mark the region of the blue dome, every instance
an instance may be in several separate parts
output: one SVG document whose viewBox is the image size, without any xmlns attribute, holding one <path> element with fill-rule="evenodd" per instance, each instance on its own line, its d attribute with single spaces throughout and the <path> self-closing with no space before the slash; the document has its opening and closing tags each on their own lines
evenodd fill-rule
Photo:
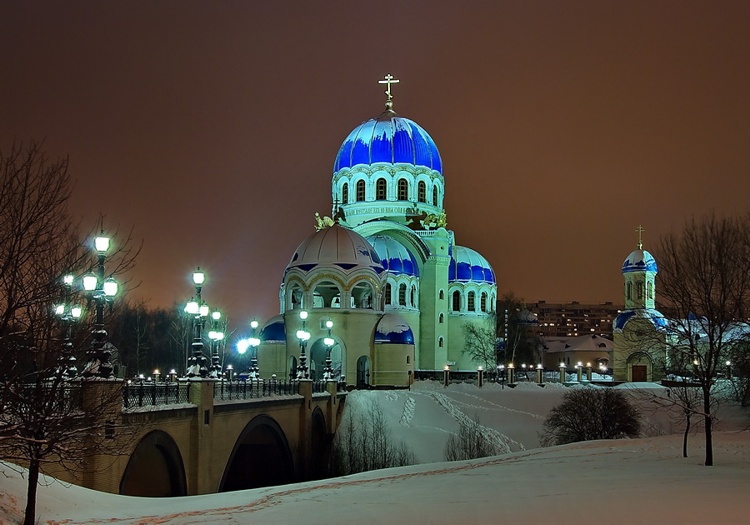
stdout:
<svg viewBox="0 0 750 525">
<path fill-rule="evenodd" d="M 622 331 L 626 324 L 633 319 L 644 319 L 651 323 L 656 329 L 663 329 L 668 326 L 668 322 L 666 319 L 658 310 L 650 308 L 640 308 L 638 309 L 626 310 L 620 313 L 615 319 L 613 325 L 613 329 L 617 332 Z"/>
<path fill-rule="evenodd" d="M 403 163 L 427 167 L 442 173 L 442 162 L 437 147 L 428 133 L 416 123 L 406 118 L 399 117 L 391 110 L 387 110 L 377 118 L 368 120 L 354 129 L 345 140 L 339 150 L 334 165 L 334 173 L 343 168 L 350 168 L 359 164 L 390 163 Z"/>
<path fill-rule="evenodd" d="M 381 344 L 414 344 L 414 338 L 412 330 L 406 321 L 400 316 L 396 314 L 388 313 L 383 315 L 375 330 L 374 342 Z"/>
<path fill-rule="evenodd" d="M 469 248 L 456 245 L 453 249 L 449 269 L 449 282 L 462 281 L 484 282 L 492 284 L 496 283 L 494 271 L 486 259 L 477 252 Z"/>
<path fill-rule="evenodd" d="M 641 249 L 637 249 L 630 253 L 623 263 L 622 269 L 622 273 L 626 273 L 636 271 L 645 271 L 658 272 L 658 269 L 656 261 L 652 255 L 647 251 Z"/>
<path fill-rule="evenodd" d="M 416 260 L 409 250 L 393 238 L 382 234 L 367 237 L 367 241 L 373 246 L 381 261 L 386 270 L 388 270 L 394 274 L 402 274 L 419 277 L 419 269 Z"/>
<path fill-rule="evenodd" d="M 259 335 L 259 339 L 264 342 L 271 341 L 286 341 L 286 333 L 284 320 L 281 314 L 270 319 L 262 328 Z"/>
</svg>

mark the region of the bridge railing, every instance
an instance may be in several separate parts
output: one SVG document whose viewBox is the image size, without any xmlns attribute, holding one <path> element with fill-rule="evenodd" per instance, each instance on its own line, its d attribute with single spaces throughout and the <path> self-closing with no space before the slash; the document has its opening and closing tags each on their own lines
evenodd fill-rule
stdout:
<svg viewBox="0 0 750 525">
<path fill-rule="evenodd" d="M 298 394 L 298 384 L 294 381 L 289 381 L 267 380 L 265 381 L 219 381 L 214 387 L 214 399 L 221 400 L 229 400 L 248 399 L 265 397 L 269 397 L 277 395 L 294 395 Z"/>
<path fill-rule="evenodd" d="M 164 383 L 142 382 L 123 385 L 123 408 L 190 403 L 189 396 L 190 382 L 172 382 Z"/>
</svg>

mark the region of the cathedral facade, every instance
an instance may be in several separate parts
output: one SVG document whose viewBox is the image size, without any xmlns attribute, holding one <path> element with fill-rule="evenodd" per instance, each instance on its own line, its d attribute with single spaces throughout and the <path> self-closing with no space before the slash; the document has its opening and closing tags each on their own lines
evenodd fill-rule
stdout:
<svg viewBox="0 0 750 525">
<path fill-rule="evenodd" d="M 435 142 L 419 124 L 395 113 L 389 84 L 397 82 L 387 77 L 388 88 L 385 112 L 358 125 L 344 140 L 335 159 L 331 181 L 332 217 L 318 217 L 318 230 L 300 244 L 283 273 L 280 289 L 280 314 L 265 323 L 260 333 L 259 365 L 265 378 L 272 373 L 284 378 L 305 375 L 318 380 L 326 373 L 357 386 L 406 386 L 413 380 L 415 371 L 442 371 L 446 366 L 455 371 L 474 371 L 483 363 L 473 360 L 464 343 L 465 324 L 487 326 L 493 318 L 497 296 L 496 275 L 487 260 L 473 249 L 456 244 L 454 232 L 448 229 L 444 206 L 445 184 L 442 161 Z M 304 348 L 305 362 L 299 362 Z"/>
</svg>

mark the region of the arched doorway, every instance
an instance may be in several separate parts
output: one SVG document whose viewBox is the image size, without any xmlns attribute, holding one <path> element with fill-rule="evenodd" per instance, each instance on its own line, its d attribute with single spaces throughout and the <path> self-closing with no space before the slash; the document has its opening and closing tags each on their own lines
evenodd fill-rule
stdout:
<svg viewBox="0 0 750 525">
<path fill-rule="evenodd" d="M 652 381 L 652 375 L 653 365 L 651 357 L 647 352 L 637 352 L 630 355 L 627 360 L 627 364 L 629 381 L 634 382 L 647 382 Z"/>
<path fill-rule="evenodd" d="M 241 433 L 230 456 L 219 488 L 220 492 L 239 490 L 285 484 L 295 481 L 293 461 L 287 440 L 281 428 L 275 420 L 268 416 L 261 415 L 252 419 Z"/>
<path fill-rule="evenodd" d="M 123 495 L 153 497 L 160 497 L 183 496 L 187 494 L 186 478 L 183 461 L 178 447 L 172 438 L 166 433 L 162 431 L 152 431 L 141 440 L 135 449 L 129 460 L 120 483 L 119 493 Z"/>
<path fill-rule="evenodd" d="M 368 388 L 370 384 L 370 361 L 369 357 L 365 356 L 361 356 L 357 361 L 357 383 L 356 381 L 357 388 Z"/>
<path fill-rule="evenodd" d="M 317 339 L 310 349 L 310 361 L 311 379 L 322 380 L 328 354 L 328 349 L 324 343 L 324 339 Z M 342 347 L 337 341 L 331 348 L 331 366 L 333 373 L 333 378 L 339 378 L 342 373 Z M 315 372 L 313 375 L 313 369 Z"/>
</svg>

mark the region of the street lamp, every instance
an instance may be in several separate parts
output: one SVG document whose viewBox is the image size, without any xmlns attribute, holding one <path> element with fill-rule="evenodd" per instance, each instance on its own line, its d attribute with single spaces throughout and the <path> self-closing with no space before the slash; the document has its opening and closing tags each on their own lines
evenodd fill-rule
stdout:
<svg viewBox="0 0 750 525">
<path fill-rule="evenodd" d="M 237 342 L 237 351 L 242 355 L 244 355 L 248 348 L 252 348 L 251 357 L 251 362 L 248 375 L 251 381 L 255 381 L 260 380 L 259 370 L 257 358 L 258 347 L 260 344 L 260 339 L 255 334 L 259 325 L 258 321 L 254 320 L 250 322 L 251 330 L 251 337 L 243 339 Z"/>
<path fill-rule="evenodd" d="M 202 331 L 203 323 L 203 318 L 207 316 L 209 312 L 208 306 L 202 301 L 201 296 L 202 287 L 205 280 L 205 275 L 199 268 L 193 273 L 192 277 L 196 292 L 196 298 L 187 303 L 185 310 L 188 314 L 192 316 L 192 325 L 194 336 L 192 344 L 192 354 L 188 362 L 187 376 L 190 378 L 198 376 L 204 378 L 208 375 L 207 360 L 203 353 Z"/>
<path fill-rule="evenodd" d="M 64 376 L 71 378 L 77 375 L 76 359 L 72 353 L 73 345 L 71 340 L 72 330 L 71 324 L 81 317 L 83 309 L 79 306 L 70 304 L 71 290 L 74 278 L 72 275 L 64 275 L 63 282 L 65 291 L 63 302 L 55 307 L 55 312 L 63 322 L 65 327 L 64 334 L 64 340 L 62 346 L 62 353 L 59 360 L 58 373 Z"/>
<path fill-rule="evenodd" d="M 110 245 L 110 239 L 102 235 L 95 238 L 95 246 L 97 253 L 97 272 L 88 274 L 83 277 L 84 289 L 89 292 L 96 305 L 96 318 L 94 327 L 92 331 L 92 339 L 91 348 L 87 353 L 88 358 L 82 374 L 85 377 L 91 377 L 108 378 L 112 377 L 113 368 L 110 361 L 111 351 L 105 348 L 105 340 L 107 333 L 104 327 L 103 315 L 104 305 L 114 297 L 118 290 L 117 282 L 111 277 L 105 280 L 104 275 L 104 265 L 105 257 Z"/>
<path fill-rule="evenodd" d="M 218 349 L 219 343 L 224 337 L 224 333 L 217 328 L 219 328 L 218 324 L 222 314 L 218 311 L 214 311 L 211 313 L 212 321 L 212 329 L 208 335 L 211 342 L 211 360 L 212 362 L 210 370 L 209 377 L 213 379 L 219 379 L 221 374 L 221 368 Z"/>
<path fill-rule="evenodd" d="M 331 336 L 331 332 L 333 325 L 333 320 L 327 320 L 325 325 L 328 331 L 328 335 L 323 341 L 326 347 L 327 351 L 327 355 L 325 364 L 323 377 L 325 381 L 333 380 L 333 372 L 332 367 L 331 352 L 332 348 L 335 344 L 335 340 Z"/>
<path fill-rule="evenodd" d="M 306 364 L 306 355 L 305 351 L 307 342 L 310 338 L 311 334 L 305 330 L 305 323 L 309 312 L 302 310 L 299 315 L 302 322 L 302 328 L 295 333 L 297 337 L 300 345 L 301 353 L 300 351 L 299 365 L 297 371 L 297 380 L 305 379 L 305 380 L 309 379 L 308 368 Z"/>
</svg>

